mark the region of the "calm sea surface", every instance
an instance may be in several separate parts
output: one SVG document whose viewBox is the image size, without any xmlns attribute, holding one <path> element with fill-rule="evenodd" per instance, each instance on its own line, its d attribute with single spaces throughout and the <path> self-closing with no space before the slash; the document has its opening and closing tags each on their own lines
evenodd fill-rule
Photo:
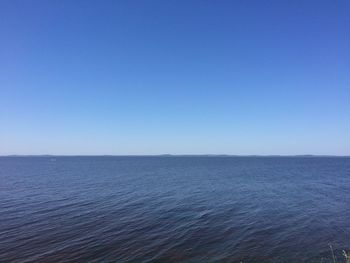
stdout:
<svg viewBox="0 0 350 263">
<path fill-rule="evenodd" d="M 322 262 L 329 262 L 332 256 L 329 245 L 333 246 L 338 262 L 344 262 L 341 253 L 342 249 L 350 251 L 350 158 L 304 157 L 54 157 L 0 157 L 0 262 L 241 262 Z"/>
</svg>

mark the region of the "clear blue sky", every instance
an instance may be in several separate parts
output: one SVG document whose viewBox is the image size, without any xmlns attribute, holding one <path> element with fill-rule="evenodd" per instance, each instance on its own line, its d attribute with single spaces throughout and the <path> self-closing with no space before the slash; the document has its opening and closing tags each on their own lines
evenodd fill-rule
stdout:
<svg viewBox="0 0 350 263">
<path fill-rule="evenodd" d="M 0 0 L 0 154 L 203 154 L 207 153 L 244 154 L 327 154 L 350 155 L 350 0 L 263 0 L 201 1 L 178 0 L 110 1 L 61 0 L 51 1 Z"/>
</svg>

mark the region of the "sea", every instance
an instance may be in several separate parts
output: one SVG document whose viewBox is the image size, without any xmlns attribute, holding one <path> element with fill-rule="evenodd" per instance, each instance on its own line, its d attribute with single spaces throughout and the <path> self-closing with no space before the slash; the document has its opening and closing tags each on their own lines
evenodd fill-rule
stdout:
<svg viewBox="0 0 350 263">
<path fill-rule="evenodd" d="M 305 156 L 287 157 L 191 156 L 51 156 L 15 157 L 0 157 L 0 262 L 143 262 L 183 262 L 190 263 L 213 262 L 241 262 L 248 263 L 279 262 L 338 263 L 345 262 L 342 250 L 350 252 L 350 157 L 327 157 Z"/>
</svg>

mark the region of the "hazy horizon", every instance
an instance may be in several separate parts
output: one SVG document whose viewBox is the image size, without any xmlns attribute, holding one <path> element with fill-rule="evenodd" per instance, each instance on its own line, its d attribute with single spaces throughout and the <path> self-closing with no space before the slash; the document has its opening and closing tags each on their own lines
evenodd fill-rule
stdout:
<svg viewBox="0 0 350 263">
<path fill-rule="evenodd" d="M 213 154 L 209 153 L 197 154 L 169 154 L 166 153 L 162 154 L 14 154 L 0 155 L 0 157 L 59 157 L 153 157 L 211 157 L 350 157 L 350 155 L 338 155 L 316 154 L 247 154 L 243 155 L 239 154 Z"/>
<path fill-rule="evenodd" d="M 0 44 L 0 155 L 145 155 L 166 154 L 291 155 L 325 155 L 350 156 L 350 1 L 343 0 L 337 1 L 257 1 L 157 1 L 28 1 L 6 0 L 0 2 L 0 33 L 2 37 Z"/>
</svg>

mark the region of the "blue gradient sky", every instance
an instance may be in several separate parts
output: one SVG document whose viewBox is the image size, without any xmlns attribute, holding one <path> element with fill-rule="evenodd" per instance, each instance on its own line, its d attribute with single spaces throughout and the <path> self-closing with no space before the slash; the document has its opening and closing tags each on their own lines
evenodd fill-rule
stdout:
<svg viewBox="0 0 350 263">
<path fill-rule="evenodd" d="M 350 0 L 306 1 L 265 0 L 207 1 L 170 0 L 124 1 L 29 1 L 1 0 L 0 8 L 0 154 L 203 154 L 207 153 L 244 154 L 325 154 L 350 155 Z"/>
</svg>

